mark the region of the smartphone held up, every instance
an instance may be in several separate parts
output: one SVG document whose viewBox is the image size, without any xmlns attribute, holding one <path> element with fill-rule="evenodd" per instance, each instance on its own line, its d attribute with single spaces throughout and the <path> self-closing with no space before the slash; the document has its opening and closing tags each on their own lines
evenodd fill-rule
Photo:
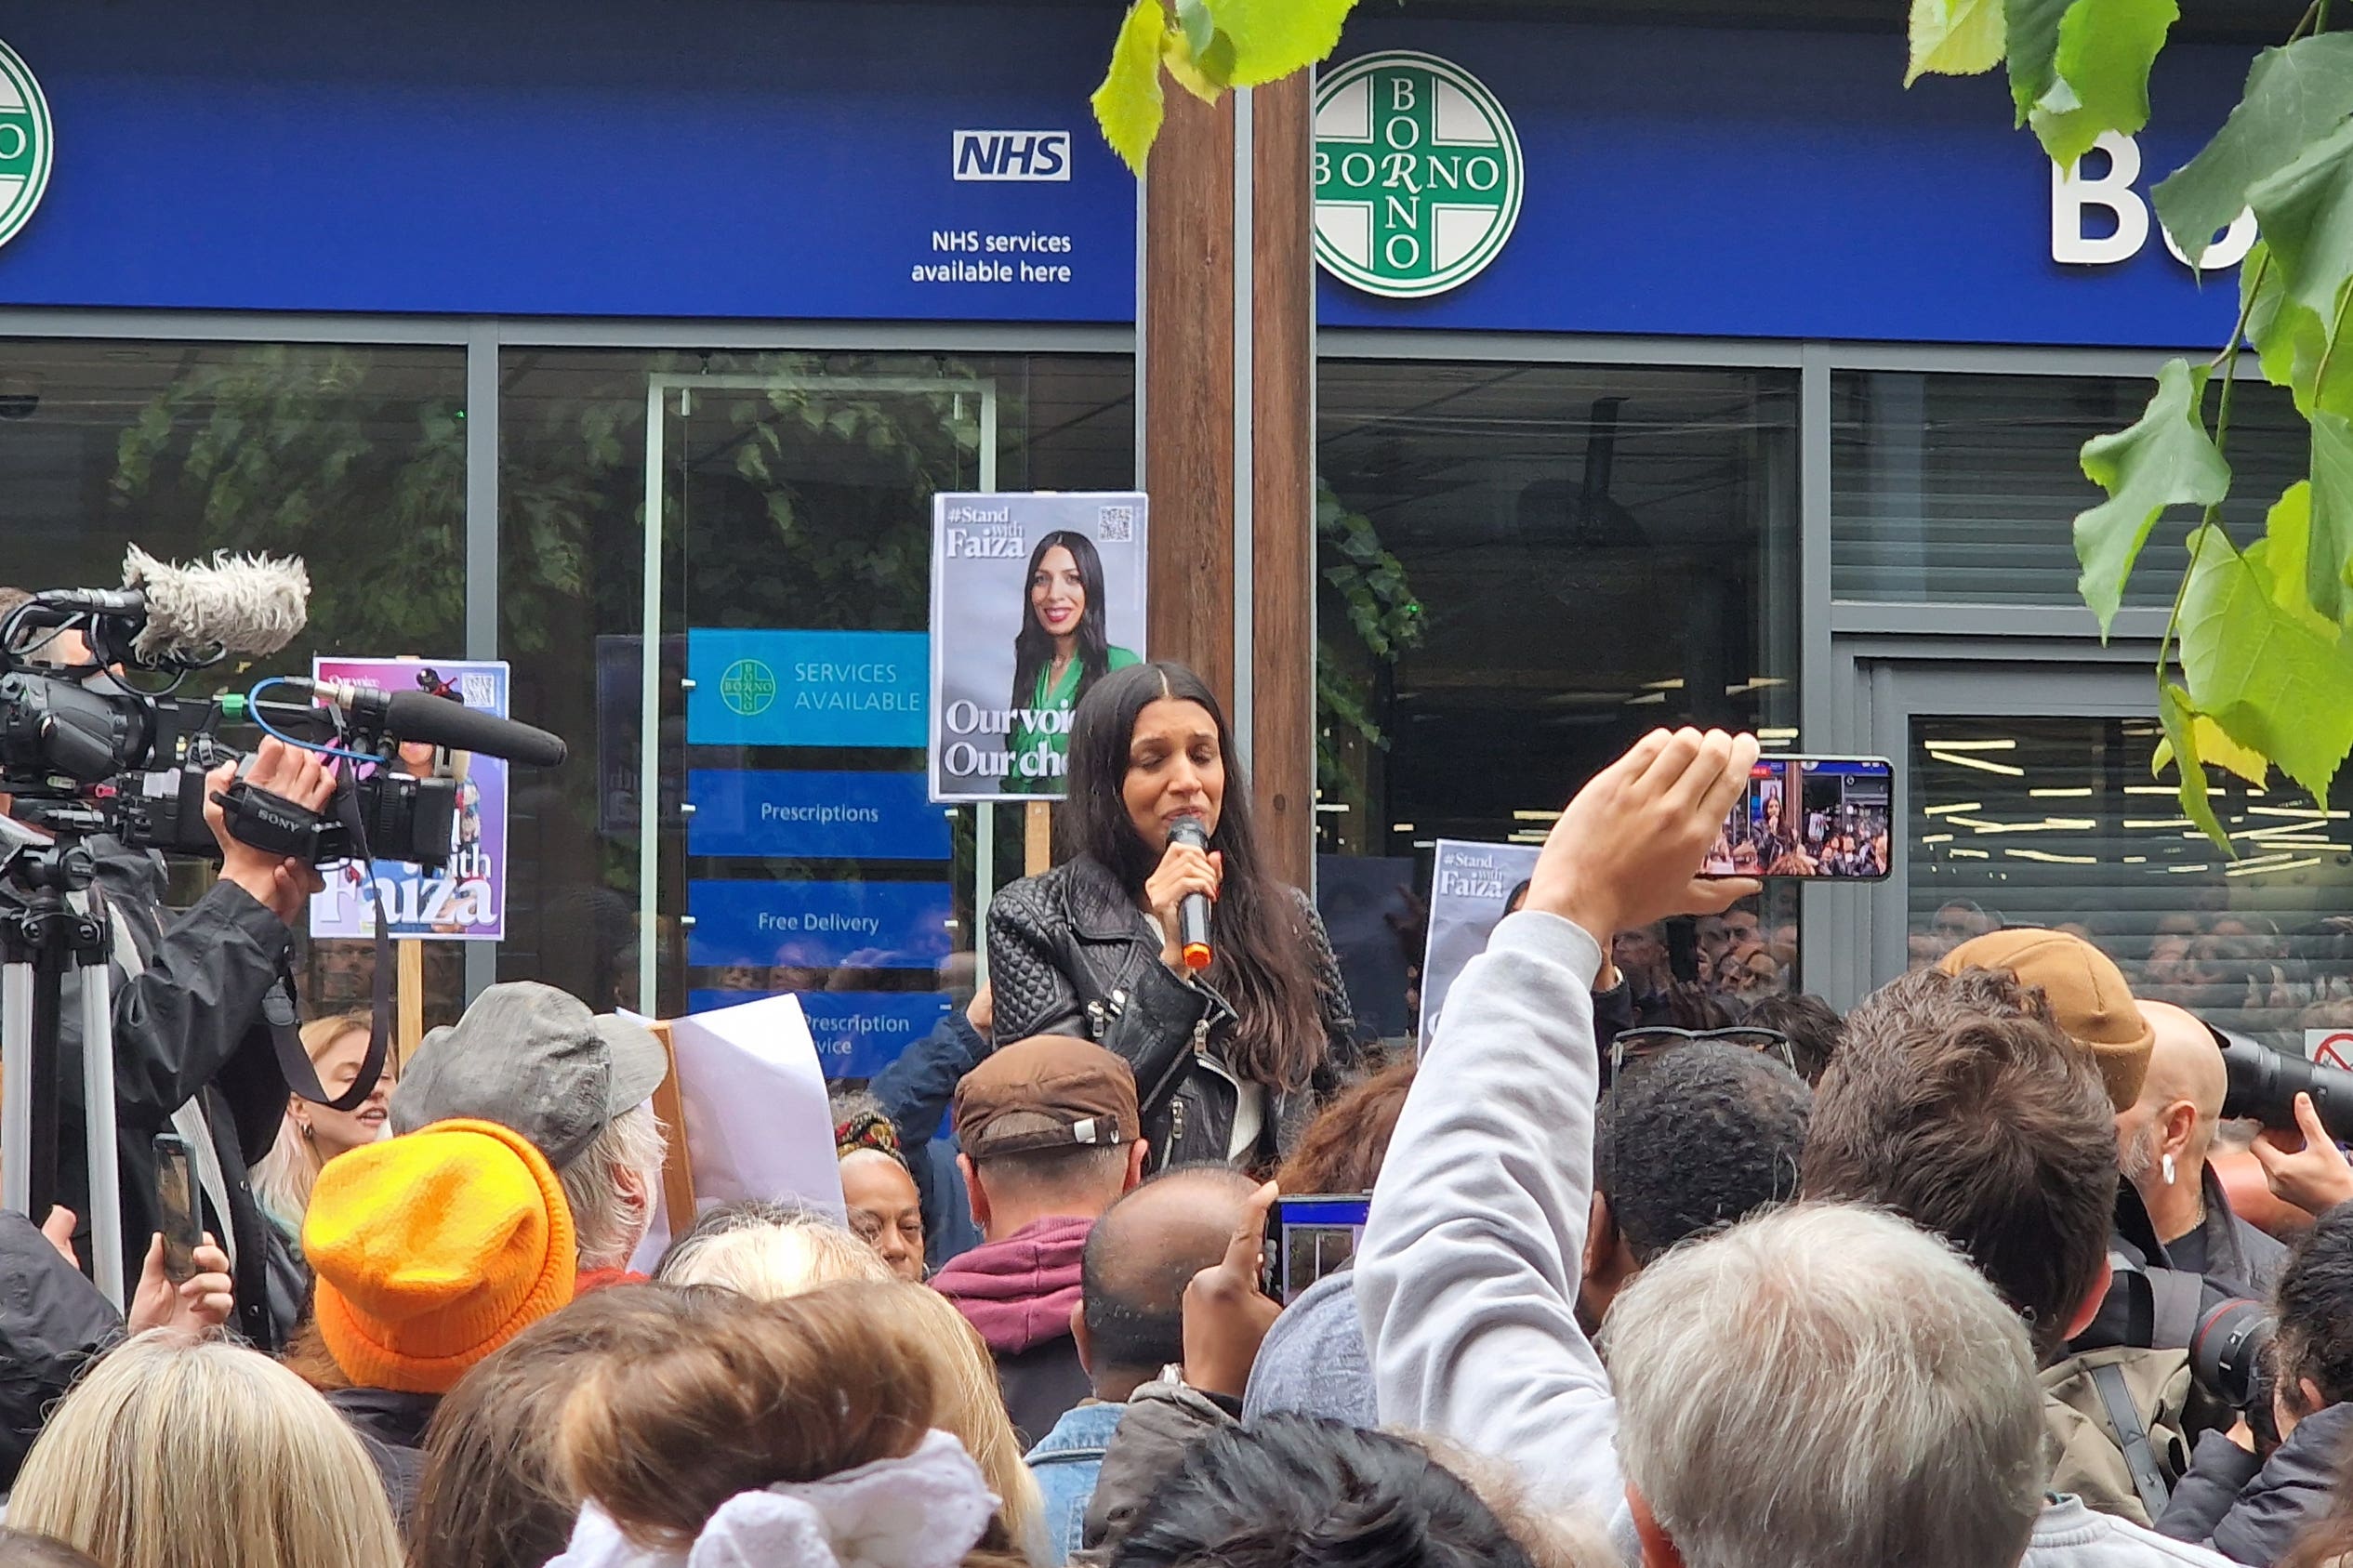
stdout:
<svg viewBox="0 0 2353 1568">
<path fill-rule="evenodd" d="M 1887 877 L 1890 869 L 1893 765 L 1885 758 L 1761 757 L 1701 866 L 1703 876 L 1872 881 Z"/>
<path fill-rule="evenodd" d="M 193 1253 L 205 1239 L 190 1152 L 184 1140 L 174 1133 L 156 1134 L 152 1144 L 156 1167 L 156 1195 L 164 1240 L 165 1277 L 175 1285 L 185 1283 L 197 1272 Z"/>
</svg>

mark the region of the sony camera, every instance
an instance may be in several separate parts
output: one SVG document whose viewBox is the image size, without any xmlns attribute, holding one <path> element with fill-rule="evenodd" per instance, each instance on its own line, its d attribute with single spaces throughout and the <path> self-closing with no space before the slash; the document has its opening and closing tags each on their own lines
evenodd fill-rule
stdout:
<svg viewBox="0 0 2353 1568">
<path fill-rule="evenodd" d="M 334 797 L 317 813 L 252 785 L 241 773 L 245 757 L 218 738 L 219 726 L 251 720 L 295 739 L 389 764 L 403 741 L 431 743 L 548 767 L 563 760 L 563 742 L 542 731 L 469 710 L 426 669 L 417 692 L 394 693 L 288 678 L 275 682 L 310 701 L 256 702 L 237 694 L 190 702 L 171 694 L 183 678 L 231 656 L 275 653 L 307 624 L 308 575 L 299 560 L 217 557 L 210 564 L 169 566 L 131 547 L 122 590 L 66 589 L 35 594 L 0 618 L 0 790 L 33 802 L 72 800 L 98 807 L 126 843 L 177 854 L 218 856 L 218 846 L 205 820 L 209 772 L 227 760 L 241 763 L 240 775 L 219 800 L 231 833 L 245 843 L 314 864 L 368 856 L 440 867 L 450 859 L 459 802 L 456 780 L 410 777 L 384 766 L 343 770 Z M 149 692 L 130 683 L 130 669 L 168 676 L 166 688 Z"/>
</svg>

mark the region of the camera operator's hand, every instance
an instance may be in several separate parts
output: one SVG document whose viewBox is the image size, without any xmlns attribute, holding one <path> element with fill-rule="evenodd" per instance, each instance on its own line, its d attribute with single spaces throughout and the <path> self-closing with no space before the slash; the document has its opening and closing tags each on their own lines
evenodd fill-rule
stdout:
<svg viewBox="0 0 2353 1568">
<path fill-rule="evenodd" d="M 1283 1309 L 1280 1303 L 1264 1294 L 1260 1285 L 1267 1214 L 1280 1193 L 1276 1184 L 1268 1182 L 1248 1204 L 1223 1261 L 1196 1274 L 1182 1296 L 1183 1380 L 1189 1388 L 1241 1400 L 1263 1338 Z"/>
<path fill-rule="evenodd" d="M 237 885 L 292 927 L 300 919 L 307 899 L 324 886 L 315 869 L 298 861 L 272 855 L 242 842 L 228 831 L 222 809 L 212 797 L 229 790 L 236 781 L 234 764 L 224 764 L 206 776 L 205 821 L 223 854 L 221 879 Z M 323 810 L 333 795 L 336 779 L 318 754 L 269 738 L 264 741 L 245 778 L 249 784 L 315 811 Z"/>
<path fill-rule="evenodd" d="M 192 1249 L 192 1258 L 198 1272 L 176 1286 L 165 1274 L 164 1236 L 154 1234 L 126 1315 L 127 1325 L 133 1334 L 163 1326 L 200 1335 L 225 1324 L 235 1307 L 230 1260 L 207 1232 L 204 1244 Z"/>
<path fill-rule="evenodd" d="M 1552 830 L 1539 858 L 1525 907 L 1566 917 L 1606 946 L 1614 934 L 1675 915 L 1720 913 L 1760 889 L 1753 879 L 1701 879 L 1698 875 L 1707 850 L 1722 831 L 1726 814 L 1746 787 L 1759 751 L 1754 736 L 1688 729 L 1650 732 L 1579 792 Z"/>
<path fill-rule="evenodd" d="M 2320 1119 L 2308 1094 L 2297 1093 L 2294 1104 L 2298 1129 L 2292 1131 L 2266 1127 L 2254 1140 L 2252 1149 L 2274 1196 L 2316 1217 L 2353 1196 L 2353 1169 Z"/>
</svg>

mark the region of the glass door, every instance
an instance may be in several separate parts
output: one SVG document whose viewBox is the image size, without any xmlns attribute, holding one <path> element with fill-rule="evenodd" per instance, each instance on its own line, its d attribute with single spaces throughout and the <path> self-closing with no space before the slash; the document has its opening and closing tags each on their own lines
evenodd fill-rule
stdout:
<svg viewBox="0 0 2353 1568">
<path fill-rule="evenodd" d="M 924 767 L 932 495 L 940 492 L 997 487 L 998 390 L 985 376 L 841 375 L 815 367 L 804 375 L 649 376 L 645 455 L 645 531 L 641 625 L 666 653 L 641 668 L 641 725 L 662 744 L 641 758 L 641 799 L 660 798 L 659 774 L 684 781 L 676 817 L 641 822 L 638 837 L 640 927 L 659 936 L 640 945 L 638 991 L 665 1017 L 788 992 L 800 995 L 829 1076 L 865 1078 L 924 1033 L 973 981 L 975 938 L 996 879 L 995 825 L 985 808 L 949 810 L 930 803 Z"/>
<path fill-rule="evenodd" d="M 2018 666 L 1881 667 L 1871 679 L 1873 731 L 1903 777 L 1899 812 L 1906 847 L 1895 876 L 1875 894 L 1870 934 L 1873 983 L 1939 958 L 1969 937 L 2010 925 L 2066 928 L 2096 943 L 2121 965 L 2138 996 L 2181 1003 L 2214 1023 L 2301 1053 L 2308 1030 L 2323 1034 L 2353 1018 L 2353 830 L 2343 787 L 2334 802 L 2318 803 L 2276 775 L 2267 788 L 2213 772 L 2216 811 L 2239 841 L 2236 860 L 2220 852 L 2180 812 L 2173 783 L 2151 773 L 2159 734 L 2149 673 L 2142 668 L 2047 671 Z"/>
</svg>

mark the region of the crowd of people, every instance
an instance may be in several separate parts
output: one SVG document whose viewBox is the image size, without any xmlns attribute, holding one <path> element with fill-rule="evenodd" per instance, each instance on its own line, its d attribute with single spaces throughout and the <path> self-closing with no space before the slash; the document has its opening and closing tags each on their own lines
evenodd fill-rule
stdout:
<svg viewBox="0 0 2353 1568">
<path fill-rule="evenodd" d="M 236 1015 L 205 1024 L 143 1090 L 126 1155 L 190 1100 L 232 1166 L 202 1211 L 221 1234 L 177 1281 L 138 1212 L 139 1290 L 121 1315 L 83 1277 L 74 1217 L 0 1217 L 4 1568 L 2148 1568 L 2353 1562 L 2353 1172 L 2310 1106 L 2234 1140 L 2219 1044 L 2198 1014 L 2134 984 L 2082 932 L 1983 925 L 1849 1012 L 1761 983 L 1732 1007 L 1671 979 L 1669 920 L 1712 969 L 1772 952 L 1751 883 L 1697 875 L 1757 755 L 1745 736 L 1654 732 L 1584 786 L 1553 829 L 1522 900 L 1460 978 L 1420 1061 L 1368 1050 L 1312 903 L 1268 873 L 1219 703 L 1182 666 L 1137 663 L 1098 679 L 1077 710 L 1054 870 L 1009 889 L 991 916 L 986 986 L 879 1077 L 833 1105 L 839 1187 L 685 1215 L 643 1273 L 669 1136 L 651 1105 L 669 1062 L 646 1029 L 530 982 L 496 984 L 367 1090 L 366 1019 L 324 1020 L 300 1042 L 328 1104 L 293 1097 Z M 1286 1199 L 1358 1195 L 1369 1209 L 1306 1275 L 1265 1266 Z M 236 853 L 205 928 L 285 941 L 278 893 L 303 870 Z M 1194 894 L 1214 900 L 1213 959 L 1188 965 L 1178 914 Z M 275 747 L 256 769 L 290 797 L 316 790 L 316 759 Z M 249 1079 L 276 1083 L 266 1126 Z"/>
</svg>

